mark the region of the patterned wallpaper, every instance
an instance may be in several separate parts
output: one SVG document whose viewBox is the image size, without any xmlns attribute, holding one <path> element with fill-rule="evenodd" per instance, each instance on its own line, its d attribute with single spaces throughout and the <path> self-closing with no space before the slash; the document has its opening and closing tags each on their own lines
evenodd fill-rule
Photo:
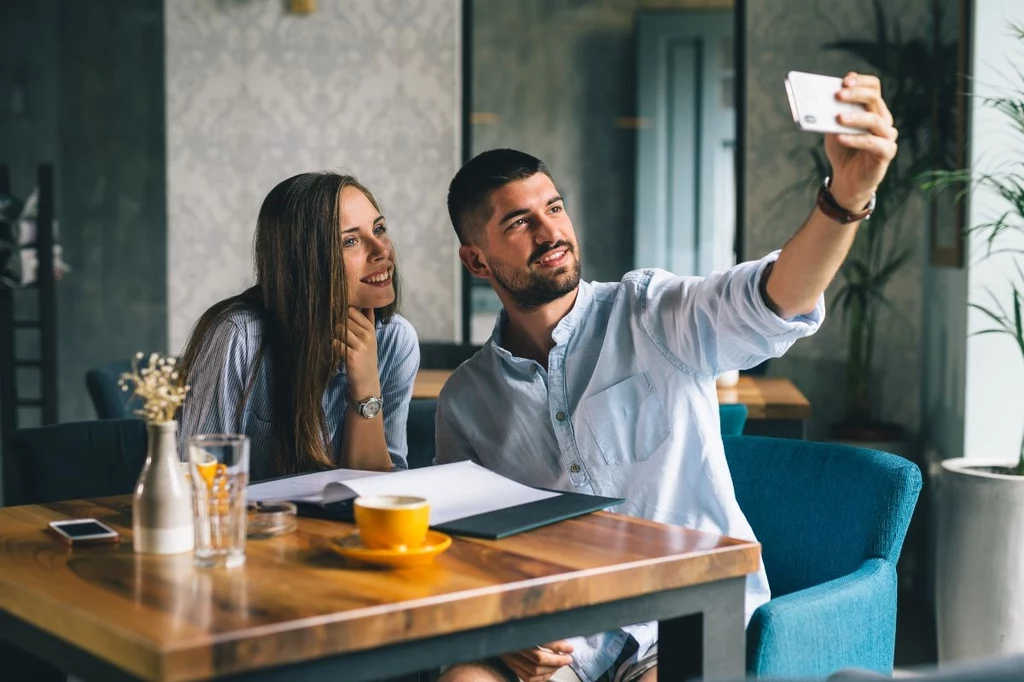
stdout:
<svg viewBox="0 0 1024 682">
<path fill-rule="evenodd" d="M 869 38 L 873 31 L 873 15 L 870 0 L 837 3 L 832 0 L 758 0 L 747 3 L 747 39 L 748 99 L 746 170 L 747 196 L 745 234 L 746 258 L 757 256 L 780 246 L 799 227 L 813 206 L 813 189 L 778 202 L 779 196 L 806 173 L 810 165 L 806 155 L 790 158 L 795 147 L 809 143 L 809 134 L 798 132 L 792 123 L 783 84 L 786 73 L 792 69 L 840 76 L 848 70 L 868 71 L 865 66 L 841 54 L 818 49 L 821 44 L 843 38 Z M 916 249 L 912 259 L 893 280 L 886 291 L 898 313 L 881 318 L 876 345 L 878 395 L 885 418 L 908 426 L 912 438 L 919 422 L 920 349 L 922 290 L 922 264 L 925 260 L 924 212 L 920 202 L 915 200 L 903 214 L 903 238 Z M 815 409 L 809 431 L 810 438 L 824 437 L 828 425 L 843 418 L 845 374 L 845 327 L 836 311 L 832 311 L 824 327 L 812 338 L 797 343 L 784 358 L 772 362 L 769 373 L 790 377 L 807 395 Z M 926 12 L 930 4 L 914 0 L 895 0 L 884 4 L 889 17 L 898 17 L 905 35 L 924 33 L 929 25 Z"/>
<path fill-rule="evenodd" d="M 332 167 L 354 173 L 375 193 L 392 228 L 403 274 L 403 310 L 423 339 L 454 339 L 459 318 L 459 284 L 456 240 L 444 209 L 447 184 L 457 169 L 460 134 L 460 0 L 320 0 L 313 15 L 290 15 L 280 0 L 177 0 L 165 3 L 168 179 L 168 294 L 170 349 L 180 349 L 194 321 L 208 305 L 251 284 L 251 241 L 260 202 L 274 184 L 298 172 Z"/>
</svg>

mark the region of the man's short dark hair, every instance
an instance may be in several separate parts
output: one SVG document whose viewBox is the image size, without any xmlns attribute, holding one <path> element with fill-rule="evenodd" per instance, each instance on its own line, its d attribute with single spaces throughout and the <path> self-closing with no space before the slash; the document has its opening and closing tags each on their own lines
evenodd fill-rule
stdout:
<svg viewBox="0 0 1024 682">
<path fill-rule="evenodd" d="M 494 149 L 479 154 L 464 165 L 454 177 L 449 187 L 448 198 L 448 211 L 453 226 L 462 244 L 466 244 L 477 237 L 491 216 L 490 196 L 496 190 L 513 181 L 524 180 L 538 173 L 552 176 L 541 160 L 526 153 L 511 149 Z"/>
</svg>

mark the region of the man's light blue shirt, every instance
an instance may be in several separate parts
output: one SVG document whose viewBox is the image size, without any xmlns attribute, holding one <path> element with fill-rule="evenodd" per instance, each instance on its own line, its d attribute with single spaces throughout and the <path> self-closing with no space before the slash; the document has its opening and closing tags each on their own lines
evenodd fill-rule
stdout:
<svg viewBox="0 0 1024 682">
<path fill-rule="evenodd" d="M 453 373 L 439 396 L 436 420 L 437 463 L 469 459 L 526 485 L 627 499 L 613 511 L 657 521 L 751 540 L 755 537 L 736 500 L 722 444 L 715 379 L 722 371 L 752 367 L 770 357 L 780 356 L 798 339 L 816 331 L 824 316 L 823 298 L 811 314 L 783 321 L 766 306 L 758 289 L 763 270 L 778 256 L 776 252 L 759 261 L 745 263 L 707 277 L 679 277 L 658 269 L 629 272 L 619 283 L 581 283 L 574 306 L 555 328 L 546 371 L 538 362 L 513 356 L 501 346 L 501 332 L 507 318 L 503 310 L 488 344 Z M 645 623 L 573 640 L 573 668 L 584 682 L 594 681 L 613 664 L 630 634 L 637 640 L 641 656 L 657 639 L 657 623 Z M 771 596 L 763 566 L 747 578 L 746 619 Z"/>
</svg>

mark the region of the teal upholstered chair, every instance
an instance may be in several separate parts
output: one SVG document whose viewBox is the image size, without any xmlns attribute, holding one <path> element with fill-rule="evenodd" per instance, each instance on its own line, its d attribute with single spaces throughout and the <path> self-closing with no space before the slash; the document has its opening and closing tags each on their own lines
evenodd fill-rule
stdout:
<svg viewBox="0 0 1024 682">
<path fill-rule="evenodd" d="M 477 345 L 468 345 L 440 342 L 419 342 L 420 352 L 420 369 L 454 369 L 467 360 L 482 347 Z"/>
<path fill-rule="evenodd" d="M 17 429 L 9 434 L 3 453 L 4 505 L 31 504 L 132 493 L 146 456 L 147 437 L 145 422 L 140 419 L 129 418 L 92 421 L 73 422 L 41 427 Z"/>
<path fill-rule="evenodd" d="M 742 435 L 748 416 L 749 411 L 746 405 L 742 404 L 722 404 L 719 406 L 720 424 L 720 430 L 723 437 L 730 436 L 737 436 Z"/>
<path fill-rule="evenodd" d="M 410 469 L 430 466 L 433 462 L 435 454 L 435 425 L 436 399 L 414 399 L 410 403 L 407 425 L 407 440 L 408 446 L 407 463 Z"/>
<path fill-rule="evenodd" d="M 131 364 L 129 360 L 120 360 L 111 362 L 89 369 L 86 374 L 85 383 L 98 419 L 109 419 L 129 417 L 133 416 L 135 410 L 141 407 L 141 401 L 119 387 L 118 380 L 122 373 L 131 371 Z"/>
<path fill-rule="evenodd" d="M 916 465 L 896 455 L 855 447 L 798 440 L 741 436 L 723 439 L 738 502 L 762 546 L 762 554 L 773 598 L 754 613 L 747 631 L 747 667 L 750 674 L 759 677 L 821 678 L 844 668 L 859 668 L 887 674 L 892 672 L 895 638 L 897 594 L 896 565 L 921 486 L 921 473 Z"/>
</svg>

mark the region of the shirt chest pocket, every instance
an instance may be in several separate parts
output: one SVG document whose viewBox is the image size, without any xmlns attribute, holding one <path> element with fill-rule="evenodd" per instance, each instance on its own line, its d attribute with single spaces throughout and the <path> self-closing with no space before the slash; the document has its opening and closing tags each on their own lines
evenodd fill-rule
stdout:
<svg viewBox="0 0 1024 682">
<path fill-rule="evenodd" d="M 609 465 L 619 465 L 647 460 L 672 432 L 672 428 L 649 374 L 645 372 L 636 374 L 585 400 L 584 405 L 585 417 L 590 430 L 604 458 Z"/>
</svg>

